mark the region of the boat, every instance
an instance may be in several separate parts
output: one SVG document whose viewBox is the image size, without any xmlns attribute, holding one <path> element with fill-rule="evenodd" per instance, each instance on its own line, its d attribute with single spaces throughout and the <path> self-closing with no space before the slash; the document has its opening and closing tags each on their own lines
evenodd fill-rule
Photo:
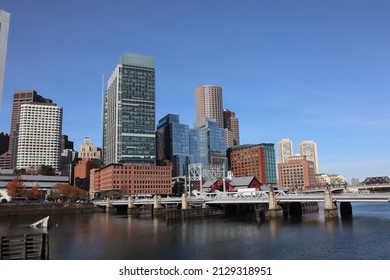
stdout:
<svg viewBox="0 0 390 280">
<path fill-rule="evenodd" d="M 41 228 L 48 228 L 49 224 L 49 216 L 48 216 L 44 218 L 39 220 L 36 222 L 30 225 L 30 227 Z"/>
</svg>

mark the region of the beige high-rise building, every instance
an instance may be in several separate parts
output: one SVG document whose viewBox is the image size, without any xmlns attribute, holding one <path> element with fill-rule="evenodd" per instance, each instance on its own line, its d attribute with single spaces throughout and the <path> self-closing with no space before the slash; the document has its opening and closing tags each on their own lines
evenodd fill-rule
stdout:
<svg viewBox="0 0 390 280">
<path fill-rule="evenodd" d="M 293 145 L 291 140 L 287 138 L 282 138 L 278 143 L 278 163 L 287 163 L 290 156 L 293 156 Z"/>
<path fill-rule="evenodd" d="M 195 96 L 196 122 L 205 118 L 213 119 L 216 120 L 220 128 L 224 128 L 223 109 L 222 93 L 222 89 L 220 86 L 212 85 L 204 85 L 195 89 Z"/>
<path fill-rule="evenodd" d="M 300 155 L 306 156 L 307 160 L 310 161 L 314 162 L 315 170 L 315 174 L 319 174 L 318 156 L 317 149 L 317 143 L 311 140 L 304 140 L 306 141 L 302 141 L 299 145 L 299 151 Z"/>
<path fill-rule="evenodd" d="M 85 137 L 83 143 L 80 144 L 80 148 L 79 155 L 80 158 L 95 159 L 101 160 L 101 149 L 98 148 L 94 146 L 95 145 L 91 142 L 89 137 Z"/>
<path fill-rule="evenodd" d="M 8 41 L 9 26 L 10 20 L 10 14 L 2 10 L 0 10 L 0 109 L 1 107 L 2 96 L 4 80 L 4 76 L 6 57 Z"/>
</svg>

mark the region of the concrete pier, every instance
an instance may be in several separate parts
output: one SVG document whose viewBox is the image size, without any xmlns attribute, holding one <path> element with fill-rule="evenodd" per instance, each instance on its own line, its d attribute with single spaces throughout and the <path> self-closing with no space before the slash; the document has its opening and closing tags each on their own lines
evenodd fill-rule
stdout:
<svg viewBox="0 0 390 280">
<path fill-rule="evenodd" d="M 106 199 L 105 212 L 108 213 L 115 213 L 117 212 L 117 208 L 113 206 L 109 198 Z"/>
<path fill-rule="evenodd" d="M 276 195 L 273 189 L 271 189 L 271 190 L 269 193 L 269 206 L 267 212 L 268 216 L 273 217 L 283 216 L 283 211 L 282 207 L 278 204 L 276 199 Z"/>
<path fill-rule="evenodd" d="M 338 215 L 338 211 L 336 203 L 333 200 L 331 191 L 328 189 L 327 188 L 324 192 L 324 207 L 325 217 L 330 218 L 337 217 Z"/>
</svg>

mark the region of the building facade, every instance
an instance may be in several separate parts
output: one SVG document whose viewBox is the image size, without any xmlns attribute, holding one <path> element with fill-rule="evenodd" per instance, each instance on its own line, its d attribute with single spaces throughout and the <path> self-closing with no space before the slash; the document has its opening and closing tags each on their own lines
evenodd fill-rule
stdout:
<svg viewBox="0 0 390 280">
<path fill-rule="evenodd" d="M 123 164 L 110 164 L 99 170 L 96 170 L 93 174 L 93 189 L 95 194 L 100 193 L 105 193 L 110 192 L 117 193 L 121 195 L 140 194 L 170 194 L 172 190 L 171 166 L 157 166 L 145 165 Z"/>
<path fill-rule="evenodd" d="M 155 74 L 154 61 L 153 57 L 135 54 L 123 53 L 108 82 L 108 86 L 104 98 L 103 144 L 103 155 L 104 165 L 115 163 L 148 164 L 155 164 L 156 159 L 155 138 Z"/>
<path fill-rule="evenodd" d="M 85 158 L 90 159 L 94 159 L 101 160 L 101 149 L 97 147 L 91 142 L 89 137 L 85 137 L 83 141 L 80 145 L 80 149 L 78 154 L 80 158 L 84 159 Z"/>
<path fill-rule="evenodd" d="M 17 146 L 17 160 L 16 167 L 17 169 L 35 167 L 43 165 L 51 166 L 58 172 L 60 168 L 61 142 L 62 128 L 62 108 L 54 104 L 39 103 L 21 104 Z"/>
<path fill-rule="evenodd" d="M 0 166 L 5 169 L 12 169 L 16 168 L 16 160 L 18 139 L 18 135 L 19 123 L 21 107 L 23 104 L 34 103 L 43 103 L 52 104 L 52 101 L 37 94 L 37 92 L 33 90 L 28 90 L 26 91 L 20 91 L 14 92 L 13 98 L 12 109 L 11 122 L 9 138 L 9 144 L 8 151 L 0 156 Z"/>
<path fill-rule="evenodd" d="M 302 141 L 299 145 L 299 151 L 300 155 L 303 155 L 307 157 L 307 160 L 314 162 L 315 170 L 315 174 L 319 174 L 318 154 L 317 149 L 317 143 L 311 140 L 304 140 L 306 141 Z"/>
<path fill-rule="evenodd" d="M 278 143 L 278 163 L 284 163 L 288 162 L 289 157 L 294 155 L 293 152 L 293 145 L 291 140 L 287 138 L 283 138 L 285 139 L 281 139 Z"/>
<path fill-rule="evenodd" d="M 220 86 L 212 85 L 204 85 L 195 89 L 195 104 L 196 118 L 196 122 L 206 118 L 216 120 L 220 128 L 224 128 L 223 110 L 222 89 Z"/>
<path fill-rule="evenodd" d="M 225 131 L 226 145 L 226 149 L 230 148 L 231 147 L 238 146 L 240 145 L 239 132 L 239 123 L 238 119 L 235 114 L 235 113 L 227 109 L 223 109 L 224 125 Z"/>
<path fill-rule="evenodd" d="M 276 160 L 275 157 L 274 144 L 268 143 L 262 143 L 264 144 L 250 145 L 242 145 L 228 149 L 227 154 L 228 158 L 229 168 L 233 173 L 235 177 L 240 177 L 255 176 L 263 186 L 269 184 L 273 185 L 277 184 Z"/>
<path fill-rule="evenodd" d="M 218 123 L 213 119 L 204 118 L 204 119 L 199 120 L 195 123 L 194 127 L 190 132 L 190 162 L 193 163 L 219 164 L 223 164 L 226 158 L 226 146 L 225 133 L 224 129 L 219 127 Z"/>
<path fill-rule="evenodd" d="M 4 73 L 5 69 L 6 57 L 8 41 L 9 26 L 10 20 L 10 15 L 9 13 L 2 10 L 0 10 L 0 109 L 1 107 L 2 101 L 2 97 L 4 81 Z"/>
<path fill-rule="evenodd" d="M 278 163 L 279 185 L 286 188 L 290 190 L 302 190 L 312 188 L 314 188 L 316 183 L 315 176 L 315 167 L 314 162 L 307 160 L 307 156 L 298 155 L 300 156 L 291 156 L 286 163 Z"/>
<path fill-rule="evenodd" d="M 189 135 L 190 131 L 189 125 L 181 124 L 178 115 L 168 114 L 158 122 L 156 135 L 157 151 L 156 158 L 157 156 L 157 165 L 163 166 L 164 165 L 172 165 L 172 177 L 178 177 L 183 176 L 187 174 L 187 166 L 190 156 L 190 139 Z"/>
</svg>

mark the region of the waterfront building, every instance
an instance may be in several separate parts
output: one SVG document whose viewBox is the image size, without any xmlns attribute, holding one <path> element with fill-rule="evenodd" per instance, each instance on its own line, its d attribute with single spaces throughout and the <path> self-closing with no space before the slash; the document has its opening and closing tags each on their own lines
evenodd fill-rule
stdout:
<svg viewBox="0 0 390 280">
<path fill-rule="evenodd" d="M 293 145 L 291 140 L 287 138 L 282 138 L 278 143 L 278 163 L 284 163 L 288 162 L 288 158 L 291 156 L 293 156 Z"/>
<path fill-rule="evenodd" d="M 69 176 L 56 176 L 34 175 L 19 175 L 18 177 L 22 180 L 24 185 L 25 185 L 27 190 L 31 190 L 34 187 L 38 187 L 42 192 L 43 190 L 44 195 L 49 195 L 54 187 L 58 184 L 69 184 Z M 4 173 L 0 172 L 0 189 L 5 189 L 8 183 L 17 177 L 13 173 Z"/>
<path fill-rule="evenodd" d="M 196 122 L 200 121 L 206 118 L 215 120 L 220 128 L 224 127 L 223 109 L 222 90 L 221 86 L 211 85 L 203 85 L 195 89 L 195 98 Z"/>
<path fill-rule="evenodd" d="M 156 150 L 155 137 L 155 74 L 154 61 L 153 57 L 135 54 L 123 53 L 111 76 L 108 81 L 108 86 L 104 96 L 103 144 L 103 154 L 104 166 L 113 163 L 146 164 L 155 165 Z"/>
<path fill-rule="evenodd" d="M 187 174 L 187 166 L 190 156 L 190 129 L 188 125 L 180 123 L 179 115 L 169 114 L 159 120 L 157 127 L 156 138 L 157 152 L 156 150 L 157 165 L 172 165 L 172 177 L 178 177 L 183 176 Z"/>
<path fill-rule="evenodd" d="M 94 172 L 92 181 L 94 185 L 93 188 L 95 196 L 98 193 L 114 193 L 118 195 L 143 194 L 170 194 L 172 190 L 171 166 L 157 166 L 147 165 L 125 164 L 110 164 Z"/>
<path fill-rule="evenodd" d="M 4 81 L 4 77 L 6 58 L 7 49 L 8 41 L 9 26 L 10 20 L 10 13 L 3 11 L 5 10 L 0 10 L 0 109 L 1 107 L 2 101 L 2 97 Z"/>
<path fill-rule="evenodd" d="M 101 160 L 97 158 L 90 158 L 84 157 L 75 164 L 73 175 L 73 184 L 78 187 L 87 190 L 89 190 L 90 186 L 90 171 L 93 169 L 97 169 L 101 168 Z"/>
<path fill-rule="evenodd" d="M 60 169 L 61 142 L 62 128 L 62 108 L 55 104 L 41 103 L 30 103 L 21 105 L 18 134 L 17 149 L 17 158 L 16 169 L 25 169 L 33 167 L 38 167 L 42 165 L 51 166 L 58 173 Z"/>
<path fill-rule="evenodd" d="M 336 187 L 346 187 L 348 184 L 346 180 L 342 175 L 338 174 L 316 174 L 315 177 L 315 185 L 317 188 Z"/>
<path fill-rule="evenodd" d="M 249 144 L 233 147 L 228 149 L 227 154 L 229 166 L 229 170 L 231 170 L 236 177 L 256 176 L 256 177 L 262 185 L 276 185 L 277 183 L 276 161 L 275 156 L 274 144 L 268 143 L 263 143 L 261 144 L 253 145 Z"/>
<path fill-rule="evenodd" d="M 319 172 L 318 156 L 317 149 L 317 143 L 311 140 L 304 140 L 306 141 L 302 141 L 299 145 L 299 154 L 307 157 L 307 160 L 314 162 L 315 170 L 315 174 L 318 174 Z"/>
<path fill-rule="evenodd" d="M 235 113 L 227 109 L 224 109 L 223 112 L 224 124 L 226 143 L 226 149 L 230 148 L 231 147 L 238 146 L 240 145 L 239 134 L 239 124 L 238 119 L 235 114 Z"/>
<path fill-rule="evenodd" d="M 278 163 L 279 185 L 288 189 L 293 190 L 301 190 L 310 188 L 314 188 L 315 184 L 315 166 L 313 161 L 309 161 L 306 156 L 303 155 L 291 156 L 286 163 Z"/>
</svg>

